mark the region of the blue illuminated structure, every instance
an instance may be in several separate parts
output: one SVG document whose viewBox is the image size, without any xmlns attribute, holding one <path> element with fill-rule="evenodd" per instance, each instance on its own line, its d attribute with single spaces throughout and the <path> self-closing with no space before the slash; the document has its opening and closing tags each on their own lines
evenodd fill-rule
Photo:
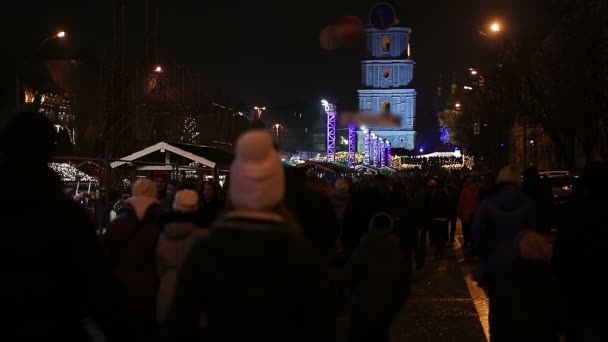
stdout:
<svg viewBox="0 0 608 342">
<path fill-rule="evenodd" d="M 326 113 L 327 117 L 327 154 L 326 158 L 327 162 L 331 162 L 335 161 L 336 143 L 336 110 L 334 105 L 325 100 L 322 100 L 322 104 Z"/>
<path fill-rule="evenodd" d="M 349 128 L 348 142 L 349 150 L 348 164 L 350 167 L 354 167 L 356 162 L 355 157 L 356 150 L 357 144 L 357 129 L 356 125 L 350 123 Z"/>
<path fill-rule="evenodd" d="M 370 135 L 370 131 L 366 127 L 362 127 L 364 138 L 364 157 L 363 164 L 368 166 L 371 162 L 370 155 Z"/>
<path fill-rule="evenodd" d="M 366 43 L 366 59 L 361 62 L 362 72 L 362 88 L 358 90 L 359 106 L 360 112 L 379 113 L 389 113 L 394 116 L 400 117 L 401 123 L 400 127 L 393 128 L 371 127 L 377 134 L 390 141 L 392 147 L 404 148 L 411 150 L 415 148 L 415 134 L 416 90 L 408 87 L 413 78 L 414 62 L 411 58 L 409 40 L 411 32 L 411 28 L 393 26 L 383 30 L 372 28 L 365 29 Z M 364 147 L 359 145 L 360 150 Z"/>
<path fill-rule="evenodd" d="M 444 142 L 444 144 L 449 142 L 451 138 L 449 131 L 449 128 L 445 127 L 443 129 L 442 127 L 440 139 L 443 144 Z"/>
<path fill-rule="evenodd" d="M 387 140 L 385 141 L 386 145 L 387 163 L 387 167 L 392 167 L 392 148 L 390 143 L 391 142 Z"/>
</svg>

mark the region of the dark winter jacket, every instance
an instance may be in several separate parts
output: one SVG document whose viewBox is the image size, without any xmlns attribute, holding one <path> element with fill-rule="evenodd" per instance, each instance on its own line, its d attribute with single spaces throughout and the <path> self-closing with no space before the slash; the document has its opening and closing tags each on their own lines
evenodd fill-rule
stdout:
<svg viewBox="0 0 608 342">
<path fill-rule="evenodd" d="M 156 263 L 157 271 L 160 282 L 158 294 L 157 309 L 157 317 L 160 322 L 164 321 L 171 304 L 175 291 L 179 271 L 192 245 L 196 239 L 206 237 L 209 233 L 208 229 L 203 229 L 196 224 L 199 218 L 198 213 L 185 213 L 174 212 L 163 215 L 161 220 L 163 223 L 163 228 L 158 240 L 156 257 L 157 255 Z"/>
<path fill-rule="evenodd" d="M 110 270 L 106 262 L 92 223 L 88 215 L 63 193 L 59 179 L 56 174 L 46 167 L 25 167 L 21 165 L 0 166 L 0 178 L 5 180 L 0 198 L 0 216 L 2 220 L 2 227 L 0 255 L 3 261 L 2 274 L 2 288 L 0 301 L 4 314 L 0 330 L 6 341 L 87 341 L 88 337 L 85 332 L 85 318 L 94 322 L 112 342 L 117 336 L 126 334 L 126 327 L 119 324 L 124 316 L 112 282 Z"/>
<path fill-rule="evenodd" d="M 503 184 L 498 188 L 496 193 L 482 203 L 473 223 L 473 232 L 481 254 L 484 276 L 490 281 L 496 280 L 499 275 L 506 271 L 515 258 L 517 252 L 516 245 L 517 235 L 524 230 L 538 230 L 533 204 L 524 196 L 522 189 L 512 184 Z"/>
<path fill-rule="evenodd" d="M 346 285 L 353 286 L 356 304 L 354 308 L 360 316 L 370 320 L 385 321 L 393 319 L 400 311 L 410 291 L 411 269 L 407 263 L 401 250 L 399 241 L 391 232 L 377 231 L 373 229 L 362 240 L 359 247 L 355 250 L 346 267 L 345 272 Z"/>
<path fill-rule="evenodd" d="M 161 228 L 159 219 L 161 208 L 157 200 L 143 197 L 135 197 L 127 200 L 131 208 L 122 216 L 118 218 L 111 224 L 103 238 L 110 260 L 114 276 L 120 283 L 128 299 L 128 304 L 132 315 L 138 319 L 155 321 L 156 313 L 156 304 L 158 285 L 158 279 L 155 266 L 156 246 Z"/>
<path fill-rule="evenodd" d="M 214 226 L 208 238 L 196 240 L 181 270 L 172 309 L 168 317 L 166 330 L 170 341 L 198 341 L 203 333 L 212 341 L 333 341 L 335 337 L 332 293 L 327 272 L 318 251 L 311 243 L 297 238 L 293 229 L 278 215 L 255 215 L 232 212 Z M 202 331 L 200 326 L 201 316 L 206 320 L 206 326 Z"/>
</svg>

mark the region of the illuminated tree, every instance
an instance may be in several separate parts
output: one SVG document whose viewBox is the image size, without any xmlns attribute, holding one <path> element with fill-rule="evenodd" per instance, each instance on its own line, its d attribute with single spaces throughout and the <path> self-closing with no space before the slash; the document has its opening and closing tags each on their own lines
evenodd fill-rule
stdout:
<svg viewBox="0 0 608 342">
<path fill-rule="evenodd" d="M 200 132 L 197 125 L 196 118 L 191 116 L 189 116 L 185 118 L 184 122 L 184 126 L 182 136 L 180 140 L 190 143 L 197 143 Z"/>
</svg>

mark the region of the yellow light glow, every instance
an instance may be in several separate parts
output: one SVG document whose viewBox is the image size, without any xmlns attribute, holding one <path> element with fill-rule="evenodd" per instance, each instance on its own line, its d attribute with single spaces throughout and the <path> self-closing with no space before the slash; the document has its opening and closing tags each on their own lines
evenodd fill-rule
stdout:
<svg viewBox="0 0 608 342">
<path fill-rule="evenodd" d="M 461 104 L 460 103 L 456 103 L 455 106 L 456 108 L 460 108 L 461 106 Z"/>
<path fill-rule="evenodd" d="M 66 36 L 66 32 L 65 31 L 62 31 L 58 32 L 56 36 L 59 38 L 64 38 Z"/>
<path fill-rule="evenodd" d="M 162 72 L 162 67 L 160 66 L 156 66 L 156 68 L 154 70 L 155 72 L 160 73 Z"/>
<path fill-rule="evenodd" d="M 500 32 L 501 30 L 502 29 L 500 24 L 496 22 L 491 24 L 490 28 L 492 32 Z"/>
</svg>

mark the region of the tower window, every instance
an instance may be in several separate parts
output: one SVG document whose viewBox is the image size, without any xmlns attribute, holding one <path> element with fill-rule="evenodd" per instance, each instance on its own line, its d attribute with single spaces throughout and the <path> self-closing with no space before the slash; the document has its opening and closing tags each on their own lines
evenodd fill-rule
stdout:
<svg viewBox="0 0 608 342">
<path fill-rule="evenodd" d="M 390 50 L 391 41 L 389 37 L 384 37 L 382 42 L 383 52 L 387 53 L 391 51 Z"/>
<path fill-rule="evenodd" d="M 391 107 L 391 105 L 389 101 L 384 101 L 382 104 L 382 112 L 385 113 L 390 113 Z"/>
<path fill-rule="evenodd" d="M 383 76 L 385 79 L 389 78 L 390 74 L 389 70 L 385 69 L 383 72 Z"/>
</svg>

